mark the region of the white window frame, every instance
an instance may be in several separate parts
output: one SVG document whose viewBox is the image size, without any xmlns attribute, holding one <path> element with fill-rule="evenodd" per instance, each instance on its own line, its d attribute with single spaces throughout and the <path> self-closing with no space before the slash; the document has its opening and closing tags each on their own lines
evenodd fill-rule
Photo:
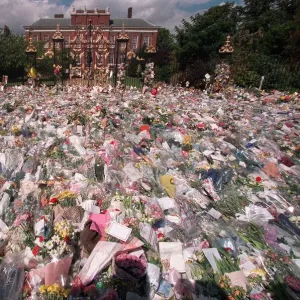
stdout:
<svg viewBox="0 0 300 300">
<path fill-rule="evenodd" d="M 114 58 L 115 60 L 114 53 L 111 53 L 109 56 L 109 64 L 114 64 Z"/>
<path fill-rule="evenodd" d="M 149 46 L 150 41 L 150 37 L 148 36 L 144 36 L 143 46 L 144 45 Z M 147 38 L 147 43 L 146 41 Z"/>
<path fill-rule="evenodd" d="M 133 36 L 132 39 L 132 49 L 138 49 L 138 36 Z M 134 39 L 136 39 L 135 44 L 134 43 Z"/>
<path fill-rule="evenodd" d="M 114 35 L 110 35 L 110 44 L 115 44 L 115 42 L 116 36 Z M 112 40 L 113 37 L 113 42 Z"/>
</svg>

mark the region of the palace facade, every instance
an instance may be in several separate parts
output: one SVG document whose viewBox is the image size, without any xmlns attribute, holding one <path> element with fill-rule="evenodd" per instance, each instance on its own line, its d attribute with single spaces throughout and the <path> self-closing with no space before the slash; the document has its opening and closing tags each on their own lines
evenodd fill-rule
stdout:
<svg viewBox="0 0 300 300">
<path fill-rule="evenodd" d="M 159 26 L 156 26 L 143 19 L 137 18 L 132 18 L 132 8 L 128 9 L 127 18 L 119 19 L 112 19 L 108 6 L 105 10 L 100 10 L 96 8 L 92 10 L 83 9 L 77 10 L 74 7 L 68 19 L 62 14 L 57 14 L 52 18 L 47 18 L 41 19 L 28 26 L 24 26 L 26 40 L 30 39 L 34 42 L 42 41 L 44 44 L 45 52 L 51 53 L 53 48 L 52 41 L 52 37 L 58 30 L 64 38 L 64 48 L 70 48 L 70 52 L 75 61 L 76 66 L 84 70 L 86 67 L 86 61 L 88 49 L 91 49 L 92 55 L 92 64 L 95 69 L 102 66 L 111 66 L 115 64 L 116 57 L 115 52 L 116 39 L 119 34 L 125 31 L 129 38 L 129 42 L 127 47 L 127 51 L 136 53 L 142 50 L 144 46 L 148 47 L 151 46 L 156 47 Z M 89 33 L 89 24 L 92 23 L 92 29 Z"/>
</svg>

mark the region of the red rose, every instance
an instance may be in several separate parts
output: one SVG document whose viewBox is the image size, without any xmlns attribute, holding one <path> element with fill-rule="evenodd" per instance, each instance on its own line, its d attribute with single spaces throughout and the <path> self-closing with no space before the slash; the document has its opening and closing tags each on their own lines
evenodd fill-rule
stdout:
<svg viewBox="0 0 300 300">
<path fill-rule="evenodd" d="M 39 236 L 39 241 L 42 242 L 44 241 L 44 238 L 41 236 Z"/>
<path fill-rule="evenodd" d="M 158 236 L 158 238 L 161 238 L 165 236 L 161 233 L 159 233 Z"/>
<path fill-rule="evenodd" d="M 33 255 L 36 256 L 38 253 L 40 249 L 40 247 L 36 245 L 35 247 L 34 245 L 34 248 L 32 250 Z"/>
<path fill-rule="evenodd" d="M 58 202 L 58 199 L 56 198 L 52 198 L 49 203 L 52 204 L 54 204 Z"/>
<path fill-rule="evenodd" d="M 285 101 L 289 101 L 291 98 L 291 96 L 285 96 Z"/>
<path fill-rule="evenodd" d="M 257 178 L 256 176 L 256 181 L 257 183 L 262 181 L 262 178 L 258 176 Z"/>
<path fill-rule="evenodd" d="M 67 244 L 70 240 L 70 239 L 67 235 L 65 238 L 64 236 L 64 240 Z"/>
</svg>

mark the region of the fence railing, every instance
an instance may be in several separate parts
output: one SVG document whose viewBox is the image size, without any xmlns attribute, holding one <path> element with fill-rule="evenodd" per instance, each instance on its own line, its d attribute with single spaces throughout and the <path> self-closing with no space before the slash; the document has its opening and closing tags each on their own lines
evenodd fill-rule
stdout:
<svg viewBox="0 0 300 300">
<path fill-rule="evenodd" d="M 268 90 L 276 89 L 281 90 L 294 91 L 300 89 L 300 62 L 293 63 L 288 59 L 284 59 L 265 57 L 261 57 L 250 54 L 248 56 L 244 54 L 233 54 L 229 61 L 232 71 L 232 76 L 234 83 L 238 86 L 249 88 L 254 87 L 259 87 L 263 75 L 264 77 L 262 88 Z M 191 86 L 198 88 L 204 88 L 205 84 L 204 78 L 207 73 L 213 78 L 216 65 L 220 62 L 220 58 L 207 61 L 201 59 L 194 61 L 181 61 L 171 54 L 169 57 L 157 55 L 150 59 L 155 63 L 155 81 L 160 81 L 175 85 L 179 84 L 184 86 L 186 81 L 189 81 Z M 133 87 L 141 89 L 143 84 L 140 71 L 138 75 L 137 69 L 142 67 L 142 72 L 145 67 L 145 63 L 140 65 L 136 63 L 129 66 L 130 71 L 126 77 L 125 84 L 127 88 Z M 55 79 L 46 76 L 39 81 L 49 86 L 55 85 Z M 27 81 L 21 79 L 15 80 L 9 78 L 8 86 L 15 85 L 21 85 Z M 109 82 L 113 85 L 113 81 Z"/>
</svg>

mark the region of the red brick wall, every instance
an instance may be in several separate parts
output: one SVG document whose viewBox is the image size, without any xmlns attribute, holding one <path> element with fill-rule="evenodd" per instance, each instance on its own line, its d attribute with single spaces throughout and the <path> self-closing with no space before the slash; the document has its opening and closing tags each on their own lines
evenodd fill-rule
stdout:
<svg viewBox="0 0 300 300">
<path fill-rule="evenodd" d="M 132 48 L 133 47 L 132 40 L 133 42 L 133 37 L 137 37 L 137 48 L 135 49 L 140 50 L 143 46 L 145 36 L 149 38 L 149 42 L 150 42 L 152 38 L 152 44 L 155 48 L 156 47 L 157 41 L 157 37 L 158 33 L 156 32 L 128 32 L 128 35 L 130 39 L 130 47 Z M 30 37 L 34 40 L 37 38 L 38 41 L 45 41 L 47 36 L 50 41 L 55 31 L 53 30 L 53 31 L 30 32 Z M 69 32 L 62 31 L 62 35 L 63 34 L 65 38 L 69 35 L 70 39 L 74 39 L 76 32 L 74 31 L 67 31 Z M 110 39 L 110 35 L 116 37 L 118 34 L 118 32 L 110 32 L 106 31 L 105 30 L 104 35 L 109 41 Z M 27 41 L 29 38 L 29 33 L 27 30 L 25 34 Z"/>
<path fill-rule="evenodd" d="M 71 24 L 74 26 L 86 25 L 89 23 L 89 19 L 93 20 L 92 21 L 92 24 L 95 25 L 109 26 L 110 20 L 110 15 L 91 14 L 86 14 L 84 15 L 71 15 Z"/>
</svg>

